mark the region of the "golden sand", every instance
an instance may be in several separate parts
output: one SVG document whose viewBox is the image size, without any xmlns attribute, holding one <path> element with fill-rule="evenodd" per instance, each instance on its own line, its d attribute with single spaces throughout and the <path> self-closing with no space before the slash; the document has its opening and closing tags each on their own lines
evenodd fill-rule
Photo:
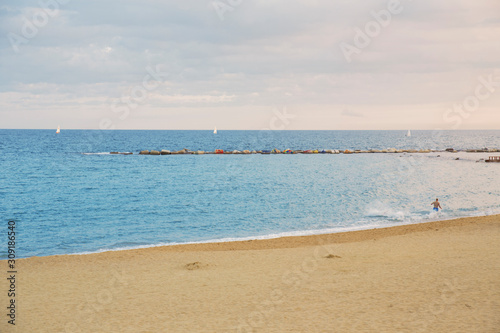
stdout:
<svg viewBox="0 0 500 333">
<path fill-rule="evenodd" d="M 159 332 L 464 332 L 500 332 L 500 215 L 316 236 L 290 237 L 269 240 L 173 246 L 85 255 L 35 257 L 17 261 L 16 326 L 7 324 L 8 281 L 2 278 L 0 302 L 4 311 L 0 325 L 0 332 L 44 333 L 75 332 L 109 333 L 114 332 L 154 333 Z M 5 275 L 7 264 L 2 260 Z"/>
</svg>

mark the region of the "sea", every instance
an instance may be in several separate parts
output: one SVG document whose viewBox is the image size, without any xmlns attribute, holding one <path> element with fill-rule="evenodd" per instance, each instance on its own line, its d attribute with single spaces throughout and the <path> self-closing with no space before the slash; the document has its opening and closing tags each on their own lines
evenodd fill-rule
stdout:
<svg viewBox="0 0 500 333">
<path fill-rule="evenodd" d="M 0 130 L 0 228 L 4 229 L 0 249 L 0 259 L 7 258 L 7 236 L 9 221 L 15 221 L 17 257 L 25 257 L 91 253 L 178 244 L 274 238 L 284 236 L 319 234 L 410 224 L 472 216 L 500 214 L 500 163 L 484 163 L 484 159 L 499 153 L 442 152 L 449 147 L 458 150 L 489 148 L 500 148 L 500 130 L 472 131 L 412 131 L 412 136 L 407 138 L 406 131 L 241 131 L 221 130 L 215 135 L 212 131 L 136 130 L 63 130 L 57 135 L 54 130 Z M 433 149 L 441 151 L 424 154 L 420 153 L 253 155 L 138 155 L 141 150 L 184 149 L 210 151 L 221 149 L 228 150 L 301 149 Z M 444 210 L 433 212 L 431 204 L 438 197 Z M 111 151 L 132 152 L 132 155 L 113 155 Z"/>
</svg>

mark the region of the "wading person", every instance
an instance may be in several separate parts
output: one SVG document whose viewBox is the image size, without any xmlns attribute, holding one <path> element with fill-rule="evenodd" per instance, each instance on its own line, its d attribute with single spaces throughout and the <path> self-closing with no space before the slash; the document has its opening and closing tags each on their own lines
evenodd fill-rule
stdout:
<svg viewBox="0 0 500 333">
<path fill-rule="evenodd" d="M 434 206 L 433 210 L 437 212 L 440 210 L 438 209 L 442 209 L 442 208 L 439 202 L 438 198 L 435 199 L 437 200 L 430 204 Z"/>
</svg>

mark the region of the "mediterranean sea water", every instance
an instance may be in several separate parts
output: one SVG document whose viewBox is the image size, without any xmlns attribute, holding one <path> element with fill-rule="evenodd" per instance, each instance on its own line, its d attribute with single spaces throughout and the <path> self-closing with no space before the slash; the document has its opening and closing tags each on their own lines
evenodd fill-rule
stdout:
<svg viewBox="0 0 500 333">
<path fill-rule="evenodd" d="M 86 253 L 184 243 L 269 238 L 287 235 L 301 235 L 372 228 L 429 221 L 500 213 L 500 163 L 476 162 L 498 153 L 359 154 L 275 155 L 182 155 L 148 156 L 136 154 L 143 149 L 239 150 L 286 149 L 439 149 L 500 148 L 500 131 L 412 131 L 412 137 L 405 137 L 406 131 L 220 131 L 216 136 L 210 131 L 123 131 L 62 130 L 58 135 L 54 130 L 0 130 L 0 218 L 6 233 L 8 220 L 15 220 L 17 228 L 17 256 L 22 257 Z M 438 197 L 444 209 L 438 213 L 433 212 L 431 204 Z M 109 155 L 110 151 L 133 152 L 133 155 Z M 5 245 L 0 251 L 0 258 L 5 259 L 7 254 Z"/>
</svg>

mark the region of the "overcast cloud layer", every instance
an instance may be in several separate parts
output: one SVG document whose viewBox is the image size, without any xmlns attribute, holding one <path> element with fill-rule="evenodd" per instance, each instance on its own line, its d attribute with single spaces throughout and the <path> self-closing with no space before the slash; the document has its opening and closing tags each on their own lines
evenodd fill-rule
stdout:
<svg viewBox="0 0 500 333">
<path fill-rule="evenodd" d="M 277 129 L 500 129 L 500 0 L 419 1 L 243 0 L 178 0 L 106 1 L 48 0 L 43 1 L 4 1 L 0 11 L 0 128 L 61 128 L 174 129 L 259 129 L 273 127 L 277 111 L 290 115 Z"/>
</svg>

